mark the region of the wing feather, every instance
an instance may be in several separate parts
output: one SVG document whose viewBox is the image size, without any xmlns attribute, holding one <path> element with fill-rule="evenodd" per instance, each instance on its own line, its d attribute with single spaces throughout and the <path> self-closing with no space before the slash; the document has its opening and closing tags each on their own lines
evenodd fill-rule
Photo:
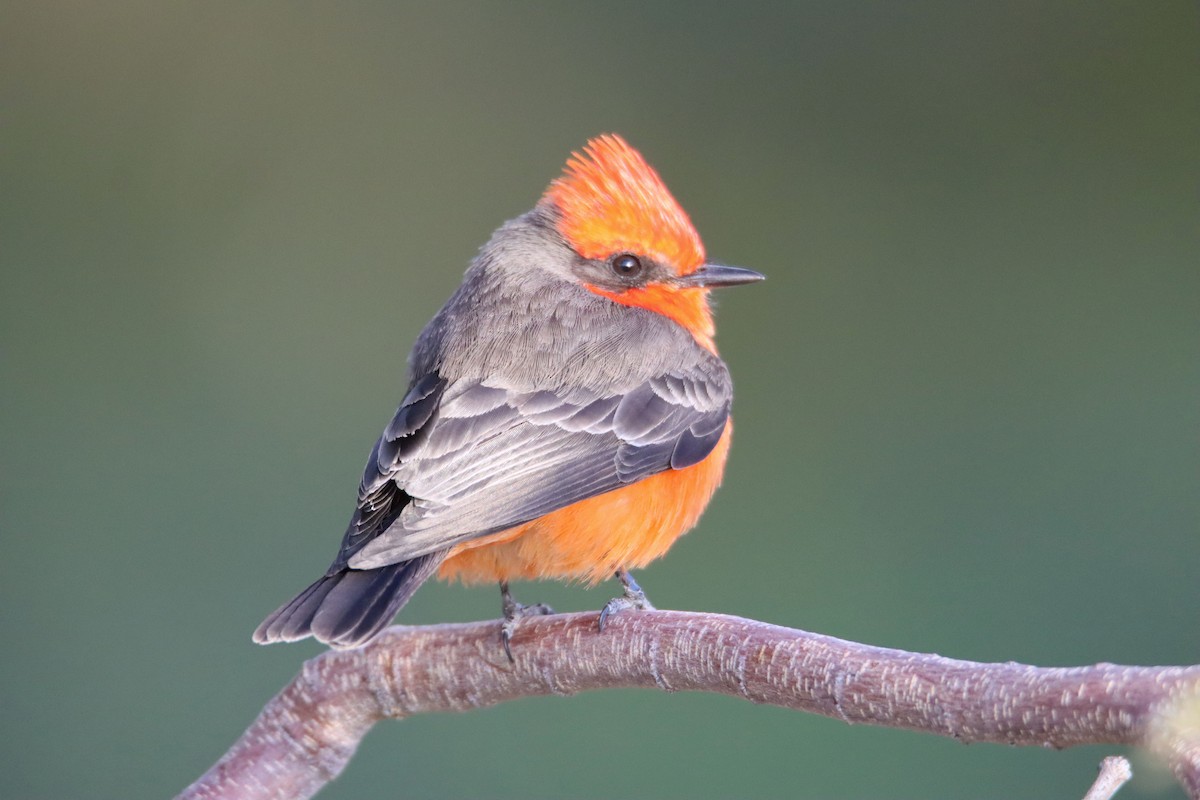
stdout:
<svg viewBox="0 0 1200 800">
<path fill-rule="evenodd" d="M 338 562 L 356 569 L 376 568 L 440 551 L 459 543 L 518 525 L 597 494 L 608 492 L 668 469 L 679 469 L 698 463 L 714 449 L 724 429 L 731 401 L 731 385 L 725 368 L 715 359 L 646 379 L 607 395 L 581 388 L 531 391 L 466 380 L 451 382 L 433 372 L 416 381 L 373 452 L 364 476 L 356 519 L 362 519 L 361 533 L 353 538 L 348 531 Z M 406 501 L 401 509 L 393 504 L 398 497 Z"/>
</svg>

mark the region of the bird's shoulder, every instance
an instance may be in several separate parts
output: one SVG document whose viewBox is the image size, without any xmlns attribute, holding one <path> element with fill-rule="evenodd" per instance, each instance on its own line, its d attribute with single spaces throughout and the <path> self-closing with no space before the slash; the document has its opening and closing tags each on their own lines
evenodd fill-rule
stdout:
<svg viewBox="0 0 1200 800">
<path fill-rule="evenodd" d="M 422 332 L 410 358 L 410 381 L 413 386 L 424 376 L 435 372 L 451 384 L 487 383 L 524 391 L 568 388 L 615 393 L 629 390 L 655 377 L 676 374 L 696 375 L 717 386 L 729 385 L 727 365 L 676 322 L 648 310 L 623 306 L 577 285 L 540 277 L 535 286 L 515 287 L 485 276 L 466 282 Z"/>
</svg>

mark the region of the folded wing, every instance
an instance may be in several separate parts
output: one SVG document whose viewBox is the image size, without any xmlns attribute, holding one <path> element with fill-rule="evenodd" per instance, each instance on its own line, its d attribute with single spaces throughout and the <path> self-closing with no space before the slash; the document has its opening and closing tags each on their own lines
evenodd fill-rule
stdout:
<svg viewBox="0 0 1200 800">
<path fill-rule="evenodd" d="M 359 492 L 359 505 L 334 567 L 373 569 L 448 550 L 455 544 L 510 528 L 587 498 L 613 490 L 668 469 L 680 469 L 698 463 L 712 451 L 724 430 L 732 398 L 729 375 L 715 358 L 638 382 L 610 395 L 583 388 L 531 391 L 480 381 L 448 381 L 433 372 L 417 380 L 371 454 Z"/>
</svg>

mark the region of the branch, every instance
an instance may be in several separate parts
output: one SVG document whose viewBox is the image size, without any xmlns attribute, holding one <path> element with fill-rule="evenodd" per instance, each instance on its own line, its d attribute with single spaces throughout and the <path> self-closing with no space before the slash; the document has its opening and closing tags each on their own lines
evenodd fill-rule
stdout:
<svg viewBox="0 0 1200 800">
<path fill-rule="evenodd" d="M 378 720 L 439 711 L 468 711 L 523 697 L 622 687 L 714 692 L 859 723 L 922 731 L 965 741 L 1053 747 L 1103 743 L 1145 746 L 1170 766 L 1193 800 L 1200 800 L 1200 667 L 1140 667 L 1105 664 L 1072 668 L 1041 668 L 1015 663 L 977 663 L 874 647 L 730 616 L 664 611 L 620 614 L 597 634 L 595 613 L 524 618 L 511 645 L 516 662 L 510 665 L 500 645 L 498 621 L 388 629 L 362 648 L 325 653 L 305 663 L 299 675 L 270 702 L 234 746 L 179 798 L 308 798 L 340 773 L 363 737 Z"/>
<path fill-rule="evenodd" d="M 1097 778 L 1082 800 L 1110 800 L 1121 787 L 1132 778 L 1132 768 L 1130 762 L 1124 756 L 1109 756 L 1102 760 Z"/>
</svg>

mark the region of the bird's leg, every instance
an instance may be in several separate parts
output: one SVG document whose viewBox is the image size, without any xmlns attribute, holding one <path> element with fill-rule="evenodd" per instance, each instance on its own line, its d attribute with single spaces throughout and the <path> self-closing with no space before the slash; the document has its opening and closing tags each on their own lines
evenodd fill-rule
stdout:
<svg viewBox="0 0 1200 800">
<path fill-rule="evenodd" d="M 629 610 L 655 610 L 642 589 L 637 583 L 629 572 L 625 570 L 618 570 L 615 574 L 622 584 L 624 589 L 623 596 L 610 599 L 600 612 L 598 623 L 598 630 L 602 632 L 609 616 L 614 613 Z"/>
<path fill-rule="evenodd" d="M 500 587 L 502 598 L 502 611 L 504 619 L 501 630 L 502 645 L 510 663 L 516 662 L 511 652 L 510 642 L 515 632 L 518 622 L 522 617 L 531 616 L 549 615 L 554 613 L 553 609 L 542 603 L 526 605 L 517 602 L 510 593 L 508 581 L 500 581 Z"/>
</svg>

